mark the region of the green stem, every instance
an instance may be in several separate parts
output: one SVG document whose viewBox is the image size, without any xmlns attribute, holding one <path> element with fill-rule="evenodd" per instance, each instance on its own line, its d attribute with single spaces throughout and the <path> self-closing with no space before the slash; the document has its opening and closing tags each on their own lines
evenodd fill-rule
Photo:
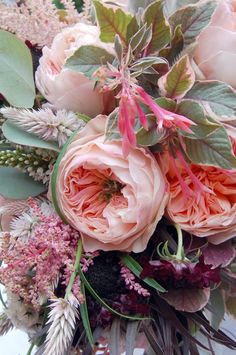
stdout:
<svg viewBox="0 0 236 355">
<path fill-rule="evenodd" d="M 27 355 L 31 355 L 33 349 L 35 345 L 34 343 L 31 343 L 29 350 L 28 349 Z"/>
<path fill-rule="evenodd" d="M 71 275 L 69 283 L 66 289 L 66 293 L 64 299 L 67 300 L 72 289 L 73 285 L 78 273 L 80 262 L 81 257 L 82 253 L 82 243 L 81 238 L 78 242 L 77 252 L 76 254 L 76 258 L 74 266 L 74 269 L 72 275 Z"/>
<path fill-rule="evenodd" d="M 173 225 L 175 226 L 177 232 L 178 240 L 178 244 L 176 256 L 176 259 L 181 260 L 182 260 L 183 254 L 183 238 L 182 231 L 179 225 L 177 224 Z"/>
</svg>

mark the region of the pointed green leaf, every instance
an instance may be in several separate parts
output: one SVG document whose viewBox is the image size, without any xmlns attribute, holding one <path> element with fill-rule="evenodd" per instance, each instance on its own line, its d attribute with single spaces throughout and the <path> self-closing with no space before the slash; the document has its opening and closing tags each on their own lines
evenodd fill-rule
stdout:
<svg viewBox="0 0 236 355">
<path fill-rule="evenodd" d="M 166 46 L 170 41 L 171 40 L 171 36 L 170 27 L 164 15 L 163 5 L 163 1 L 162 0 L 158 0 L 156 1 L 151 3 L 146 9 L 143 16 L 144 20 L 144 23 L 148 24 L 146 25 L 148 26 L 152 25 L 152 38 L 147 48 L 147 53 L 154 53 L 159 50 Z"/>
<path fill-rule="evenodd" d="M 33 67 L 31 53 L 27 46 L 19 39 L 14 35 L 6 31 L 0 30 L 0 92 L 11 105 L 18 107 L 30 108 L 33 106 L 35 97 L 35 89 L 33 77 Z"/>
<path fill-rule="evenodd" d="M 186 100 L 182 100 L 178 106 L 176 111 L 177 113 L 186 117 L 192 120 L 192 121 L 197 124 L 191 127 L 192 134 L 187 132 L 182 132 L 181 130 L 181 134 L 187 136 L 185 137 L 194 138 L 193 135 L 197 138 L 203 138 L 207 136 L 217 129 L 221 127 L 221 125 L 210 117 L 206 115 L 201 105 L 194 101 Z"/>
<path fill-rule="evenodd" d="M 184 45 L 184 39 L 180 24 L 175 29 L 175 31 L 169 47 L 162 49 L 159 54 L 162 57 L 166 58 L 169 62 L 171 64 L 173 64 L 183 49 Z"/>
<path fill-rule="evenodd" d="M 190 91 L 186 94 L 185 98 L 191 99 L 199 102 L 203 104 L 206 108 L 210 107 L 212 111 L 221 116 L 226 116 L 231 117 L 236 115 L 236 92 L 233 88 L 226 84 L 222 82 L 213 80 L 215 81 L 196 81 Z"/>
<path fill-rule="evenodd" d="M 135 276 L 140 277 L 140 275 L 143 269 L 142 268 L 138 262 L 129 255 L 127 254 L 123 254 L 121 257 L 121 261 L 126 267 L 130 269 Z M 161 292 L 166 292 L 166 290 L 158 283 L 153 279 L 148 277 L 147 277 L 142 280 L 146 283 L 146 284 L 155 289 L 156 291 Z"/>
<path fill-rule="evenodd" d="M 194 83 L 195 79 L 195 75 L 190 63 L 189 59 L 187 55 L 178 60 L 175 65 L 171 68 L 169 72 L 163 76 L 158 80 L 158 84 L 161 91 L 162 96 L 164 96 L 175 99 L 180 99 L 184 97 L 186 93 L 190 90 Z"/>
<path fill-rule="evenodd" d="M 24 131 L 16 125 L 9 120 L 6 120 L 2 126 L 2 131 L 4 135 L 9 141 L 14 143 L 16 144 L 23 145 L 45 149 L 56 151 L 58 152 L 59 150 L 58 144 L 56 142 L 46 141 L 42 139 L 41 139 L 35 135 Z"/>
<path fill-rule="evenodd" d="M 213 0 L 208 0 L 210 1 L 205 1 L 199 4 L 193 5 L 189 5 L 180 9 L 173 14 L 169 19 L 171 26 L 173 30 L 180 24 L 184 37 L 185 44 L 190 44 L 194 42 L 202 30 L 207 26 L 210 21 L 217 4 L 217 2 Z"/>
<path fill-rule="evenodd" d="M 75 52 L 72 56 L 68 58 L 65 64 L 65 68 L 67 68 L 77 72 L 81 72 L 88 77 L 92 78 L 93 73 L 100 67 L 108 62 L 112 63 L 114 59 L 113 55 L 102 48 L 95 46 L 90 45 L 88 46 L 82 46 L 77 50 Z"/>
<path fill-rule="evenodd" d="M 155 0 L 129 0 L 129 7 L 132 13 L 134 13 L 134 14 L 138 12 L 140 8 L 141 9 L 145 9 Z"/>
<path fill-rule="evenodd" d="M 235 320 L 236 318 L 236 297 L 232 296 L 228 296 L 230 297 L 227 297 L 226 301 L 226 305 L 227 313 L 229 313 Z"/>
<path fill-rule="evenodd" d="M 164 139 L 166 135 L 166 134 L 165 130 L 159 131 L 157 125 L 157 121 L 155 117 L 147 115 L 148 125 L 148 130 L 146 130 L 142 127 L 137 133 L 136 135 L 137 141 L 138 144 L 142 146 L 152 146 L 158 143 Z"/>
<path fill-rule="evenodd" d="M 36 182 L 30 176 L 15 168 L 9 167 L 0 167 L 0 194 L 6 198 L 15 199 L 26 199 L 31 196 L 36 196 L 42 193 L 47 191 L 47 187 L 40 182 Z"/>
<path fill-rule="evenodd" d="M 204 165 L 208 165 L 218 167 L 225 169 L 231 169 L 236 168 L 236 158 L 232 152 L 232 146 L 228 136 L 224 128 L 220 127 L 212 132 L 211 134 L 203 138 L 196 139 L 184 138 L 184 141 L 186 145 L 186 153 L 190 160 L 194 163 Z"/>
<path fill-rule="evenodd" d="M 225 312 L 225 305 L 222 292 L 223 291 L 218 288 L 211 291 L 210 302 L 209 300 L 212 309 L 211 316 L 211 324 L 214 329 L 218 330 L 221 322 L 223 320 Z"/>
<path fill-rule="evenodd" d="M 96 15 L 100 29 L 101 34 L 100 35 L 100 39 L 104 42 L 114 42 L 115 35 L 118 34 L 123 44 L 129 45 L 126 39 L 127 28 L 133 17 L 119 8 L 117 9 L 109 8 L 105 6 L 99 1 L 93 1 L 96 11 Z"/>
<path fill-rule="evenodd" d="M 105 131 L 105 139 L 106 141 L 115 140 L 120 140 L 121 138 L 120 132 L 118 126 L 118 109 L 117 107 L 108 117 L 108 119 Z"/>
</svg>

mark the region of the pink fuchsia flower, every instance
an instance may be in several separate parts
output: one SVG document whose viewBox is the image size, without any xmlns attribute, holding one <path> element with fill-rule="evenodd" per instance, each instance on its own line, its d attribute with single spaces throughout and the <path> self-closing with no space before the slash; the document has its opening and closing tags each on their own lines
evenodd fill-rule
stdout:
<svg viewBox="0 0 236 355">
<path fill-rule="evenodd" d="M 111 44 L 106 44 L 100 41 L 99 36 L 99 31 L 98 27 L 89 25 L 83 23 L 79 23 L 71 27 L 65 29 L 54 38 L 51 48 L 43 47 L 43 54 L 40 60 L 40 64 L 36 72 L 36 83 L 37 87 L 43 96 L 57 109 L 64 109 L 82 113 L 93 117 L 101 113 L 109 111 L 109 107 L 113 107 L 113 101 L 110 95 L 106 93 L 101 93 L 98 88 L 94 89 L 95 82 L 89 79 L 82 73 L 73 71 L 63 67 L 67 59 L 74 54 L 74 52 L 82 46 L 89 45 L 98 46 L 105 49 L 113 54 L 113 49 Z"/>
<path fill-rule="evenodd" d="M 125 158 L 122 151 L 122 145 L 121 141 L 104 142 L 104 133 L 107 120 L 105 116 L 98 116 L 87 124 L 75 137 L 73 141 L 68 147 L 64 156 L 60 162 L 56 180 L 56 199 L 61 212 L 68 223 L 82 233 L 81 234 L 85 251 L 90 252 L 100 249 L 106 251 L 115 250 L 141 252 L 145 249 L 148 241 L 152 235 L 158 222 L 163 215 L 168 196 L 164 179 L 160 169 L 152 154 L 147 150 L 140 148 L 131 149 L 130 154 Z"/>
<path fill-rule="evenodd" d="M 201 33 L 198 39 L 198 42 L 194 56 L 194 59 L 206 79 L 214 79 L 226 82 L 235 88 L 236 88 L 236 71 L 235 67 L 236 53 L 236 0 L 221 0 L 219 3 L 210 23 Z"/>
<path fill-rule="evenodd" d="M 184 165 L 177 161 L 175 167 L 173 163 L 173 159 L 167 152 L 161 159 L 161 166 L 168 182 L 170 195 L 167 206 L 166 213 L 170 219 L 184 230 L 198 237 L 207 237 L 210 242 L 214 244 L 219 244 L 235 236 L 236 232 L 236 171 L 227 171 L 219 168 L 192 164 Z"/>
</svg>

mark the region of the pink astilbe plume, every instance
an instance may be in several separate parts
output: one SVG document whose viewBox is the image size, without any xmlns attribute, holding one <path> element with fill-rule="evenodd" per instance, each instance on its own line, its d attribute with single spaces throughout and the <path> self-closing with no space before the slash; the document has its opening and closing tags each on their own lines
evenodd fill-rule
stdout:
<svg viewBox="0 0 236 355">
<path fill-rule="evenodd" d="M 75 253 L 79 237 L 79 233 L 69 226 L 63 223 L 57 215 L 53 214 L 45 215 L 40 206 L 36 204 L 33 200 L 28 200 L 29 204 L 34 213 L 37 217 L 38 221 L 34 227 L 31 235 L 26 242 L 23 238 L 14 239 L 9 233 L 4 233 L 0 254 L 0 259 L 4 261 L 4 266 L 0 270 L 0 281 L 12 292 L 19 295 L 26 303 L 32 304 L 36 310 L 40 308 L 42 302 L 48 298 L 53 296 L 53 286 L 64 268 L 65 272 L 61 276 L 62 280 L 69 279 L 72 272 L 75 259 Z M 79 293 L 76 297 L 80 297 Z"/>
<path fill-rule="evenodd" d="M 149 291 L 141 286 L 138 282 L 135 281 L 135 277 L 133 273 L 126 267 L 123 266 L 121 269 L 121 277 L 124 278 L 125 283 L 128 289 L 136 291 L 139 295 L 141 295 L 144 297 L 149 297 L 150 295 Z"/>
<path fill-rule="evenodd" d="M 63 3 L 65 7 L 65 17 L 62 21 L 58 10 L 51 0 L 26 0 L 18 4 L 8 5 L 5 4 L 0 1 L 0 28 L 7 30 L 15 34 L 24 41 L 28 41 L 32 44 L 41 47 L 46 46 L 44 45 L 50 46 L 51 43 L 56 34 L 60 32 L 64 28 L 78 22 L 81 17 L 76 10 L 72 0 L 62 0 L 61 3 Z"/>
</svg>

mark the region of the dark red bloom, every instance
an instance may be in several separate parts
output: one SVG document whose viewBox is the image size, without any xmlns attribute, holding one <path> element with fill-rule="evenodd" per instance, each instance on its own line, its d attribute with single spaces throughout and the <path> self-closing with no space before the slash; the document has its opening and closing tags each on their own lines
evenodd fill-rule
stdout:
<svg viewBox="0 0 236 355">
<path fill-rule="evenodd" d="M 168 261 L 164 260 L 152 261 L 148 262 L 143 265 L 143 270 L 141 274 L 141 278 L 149 277 L 153 278 L 160 283 L 167 289 L 188 288 L 198 288 L 200 289 L 209 287 L 211 283 L 216 283 L 220 282 L 219 268 L 212 269 L 212 265 L 206 265 L 204 262 L 204 258 L 200 256 L 198 263 L 194 263 L 175 260 Z"/>
</svg>

